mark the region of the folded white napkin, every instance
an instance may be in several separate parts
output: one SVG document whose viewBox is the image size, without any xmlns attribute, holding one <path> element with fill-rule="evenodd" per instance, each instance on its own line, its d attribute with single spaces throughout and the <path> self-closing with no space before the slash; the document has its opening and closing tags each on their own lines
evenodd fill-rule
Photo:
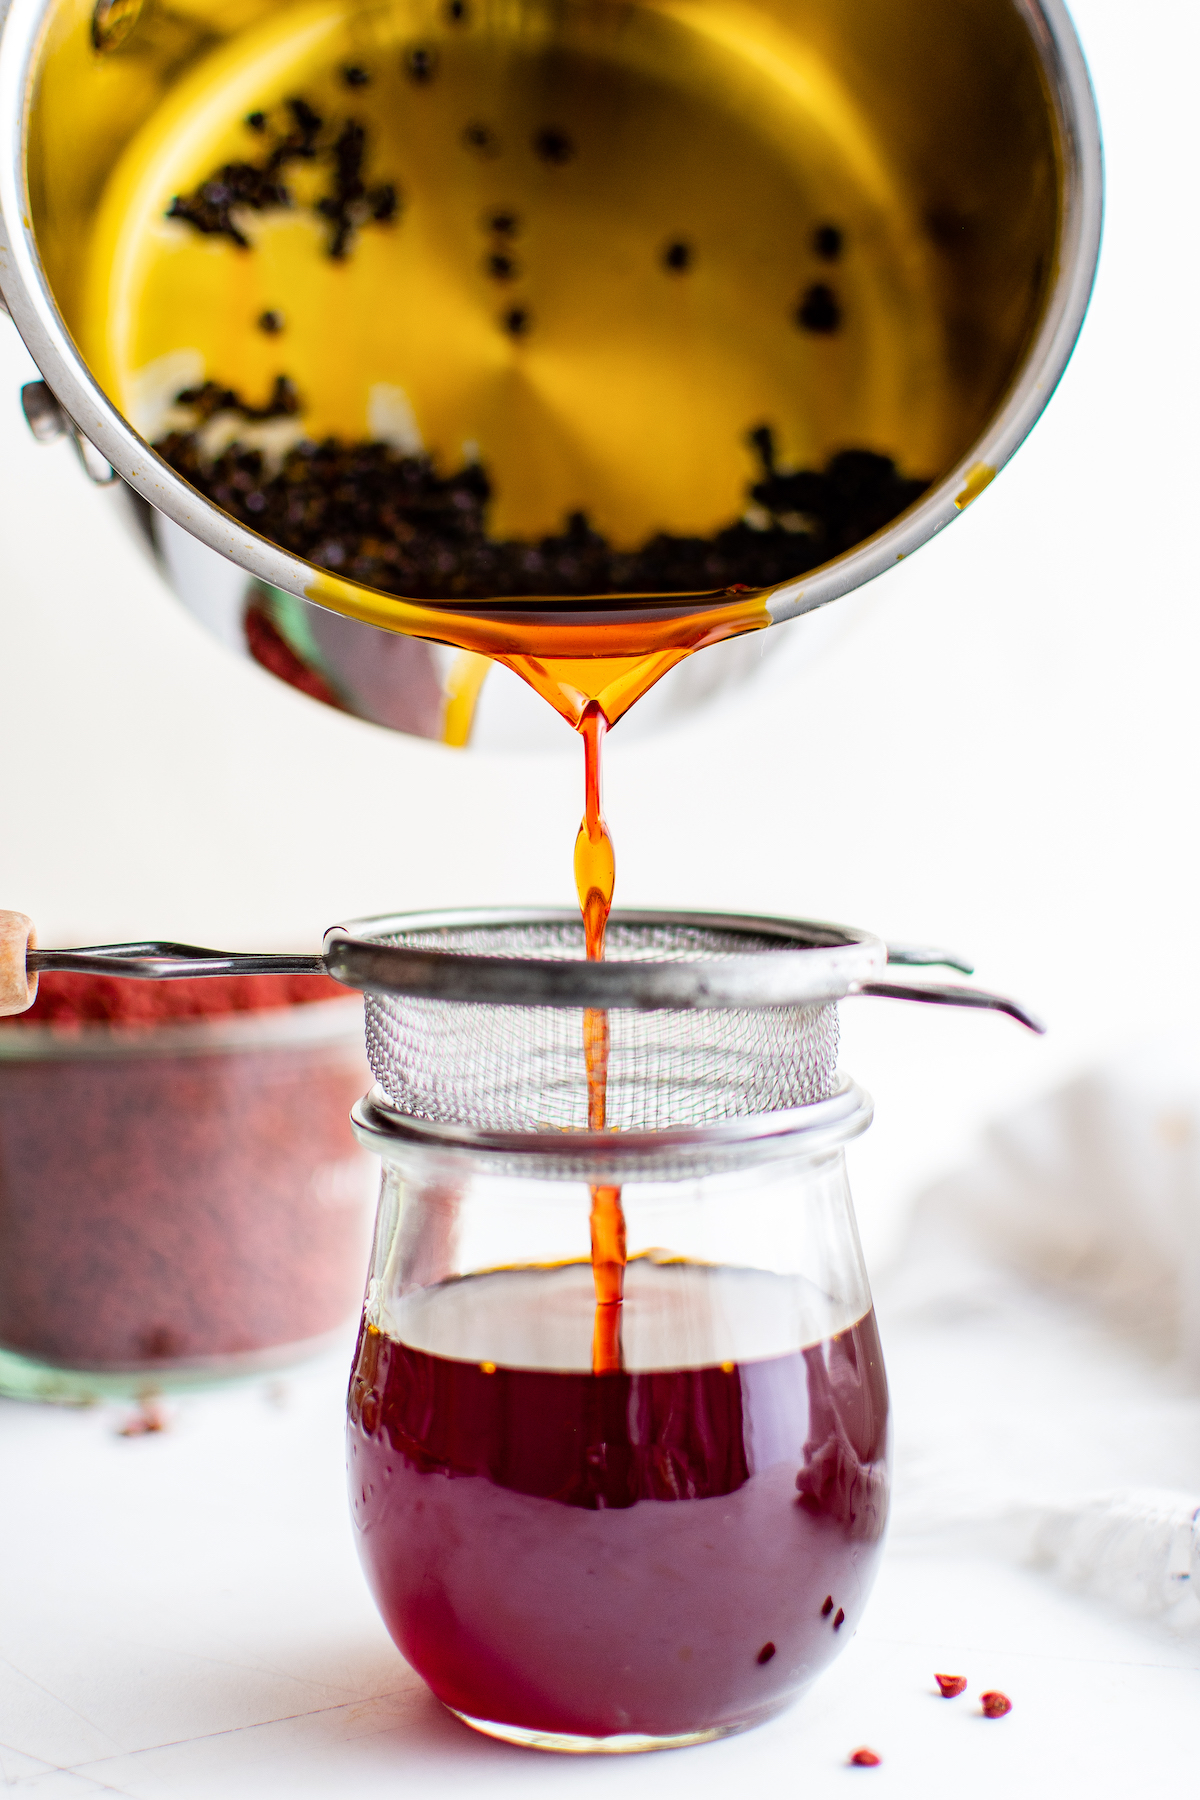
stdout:
<svg viewBox="0 0 1200 1800">
<path fill-rule="evenodd" d="M 919 1197 L 900 1257 L 877 1284 L 877 1299 L 897 1418 L 897 1473 L 893 1526 L 898 1543 L 930 1539 L 974 1553 L 993 1553 L 1043 1571 L 1076 1590 L 1191 1631 L 1200 1621 L 1200 1046 L 1158 1045 L 1079 1079 L 997 1124 L 974 1160 Z"/>
<path fill-rule="evenodd" d="M 941 1224 L 1036 1283 L 1083 1299 L 1097 1308 L 1113 1328 L 1136 1339 L 1155 1354 L 1175 1359 L 1200 1387 L 1200 1038 L 1197 1042 L 1159 1041 L 1102 1066 L 995 1124 L 976 1160 L 922 1196 L 916 1212 L 921 1228 Z"/>
<path fill-rule="evenodd" d="M 922 1527 L 910 1518 L 902 1538 L 915 1544 L 934 1539 L 944 1548 L 1002 1556 L 1055 1577 L 1066 1586 L 1146 1617 L 1168 1617 L 1177 1627 L 1200 1628 L 1200 1503 L 1195 1496 L 1170 1491 L 1127 1489 L 1074 1498 L 1042 1501 L 1014 1500 L 995 1508 L 931 1514 Z"/>
</svg>

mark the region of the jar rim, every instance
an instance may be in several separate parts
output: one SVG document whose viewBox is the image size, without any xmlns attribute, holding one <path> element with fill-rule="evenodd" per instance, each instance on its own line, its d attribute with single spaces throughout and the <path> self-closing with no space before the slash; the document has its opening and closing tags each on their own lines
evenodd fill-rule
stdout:
<svg viewBox="0 0 1200 1800">
<path fill-rule="evenodd" d="M 497 1131 L 425 1119 L 404 1113 L 378 1084 L 353 1107 L 350 1121 L 360 1145 L 388 1161 L 430 1155 L 544 1179 L 585 1179 L 594 1172 L 615 1183 L 628 1179 L 669 1179 L 786 1156 L 812 1160 L 834 1151 L 869 1128 L 874 1110 L 871 1096 L 849 1077 L 842 1077 L 832 1096 L 800 1107 L 651 1131 Z"/>
</svg>

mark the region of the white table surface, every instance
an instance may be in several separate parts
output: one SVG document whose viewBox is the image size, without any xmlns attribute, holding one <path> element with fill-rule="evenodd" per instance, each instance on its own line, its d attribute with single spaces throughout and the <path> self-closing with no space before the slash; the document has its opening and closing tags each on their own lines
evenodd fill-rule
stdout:
<svg viewBox="0 0 1200 1800">
<path fill-rule="evenodd" d="M 899 1451 L 893 1535 L 863 1625 L 840 1659 L 792 1711 L 759 1730 L 716 1744 L 650 1757 L 572 1759 L 510 1748 L 475 1736 L 438 1705 L 387 1640 L 355 1561 L 344 1485 L 342 1431 L 348 1349 L 281 1377 L 171 1402 L 163 1434 L 121 1437 L 131 1407 L 74 1412 L 9 1404 L 0 1409 L 0 1785 L 38 1800 L 108 1792 L 150 1800 L 493 1795 L 512 1791 L 669 1797 L 713 1793 L 840 1795 L 850 1782 L 913 1799 L 1195 1793 L 1200 1687 L 1200 1607 L 1190 1598 L 1166 1620 L 1139 1619 L 970 1546 L 970 1531 L 921 1532 L 950 1496 L 1081 1493 L 1133 1482 L 1200 1492 L 1200 1399 L 1176 1378 L 1074 1314 L 998 1278 L 937 1277 L 919 1260 L 885 1286 L 881 1317 L 896 1406 Z M 1014 1711 L 997 1722 L 982 1718 L 976 1696 L 990 1686 L 1010 1694 Z M 935 1696 L 934 1671 L 966 1674 L 968 1694 L 950 1703 Z M 883 1758 L 876 1770 L 848 1769 L 847 1754 L 865 1743 Z"/>
</svg>

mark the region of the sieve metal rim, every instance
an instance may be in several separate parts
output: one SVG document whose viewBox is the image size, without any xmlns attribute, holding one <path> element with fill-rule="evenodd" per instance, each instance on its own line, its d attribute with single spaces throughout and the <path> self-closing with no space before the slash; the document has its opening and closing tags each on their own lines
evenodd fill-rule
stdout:
<svg viewBox="0 0 1200 1800">
<path fill-rule="evenodd" d="M 618 1183 L 639 1178 L 686 1178 L 708 1170 L 799 1153 L 810 1159 L 829 1154 L 870 1127 L 874 1110 L 872 1097 L 848 1076 L 842 1076 L 831 1096 L 804 1106 L 687 1126 L 645 1131 L 499 1131 L 423 1119 L 404 1113 L 377 1083 L 351 1110 L 351 1125 L 362 1147 L 387 1160 L 403 1152 L 477 1162 L 483 1160 L 520 1168 L 522 1174 L 558 1179 L 600 1174 Z"/>
<path fill-rule="evenodd" d="M 765 916 L 650 910 L 614 910 L 609 925 L 709 930 L 778 940 L 782 948 L 689 961 L 640 962 L 616 959 L 594 962 L 440 950 L 382 943 L 379 938 L 406 932 L 494 928 L 512 925 L 580 925 L 577 909 L 484 908 L 381 915 L 331 927 L 324 938 L 324 967 L 338 982 L 366 991 L 471 1004 L 650 1010 L 735 1009 L 813 1005 L 841 999 L 887 968 L 888 946 L 872 933 L 826 923 Z"/>
</svg>

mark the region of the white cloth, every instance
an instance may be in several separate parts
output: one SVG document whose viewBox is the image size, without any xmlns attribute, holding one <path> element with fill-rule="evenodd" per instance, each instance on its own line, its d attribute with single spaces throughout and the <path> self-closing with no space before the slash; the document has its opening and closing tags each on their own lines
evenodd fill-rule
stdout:
<svg viewBox="0 0 1200 1800">
<path fill-rule="evenodd" d="M 976 1158 L 920 1197 L 902 1254 L 879 1286 L 884 1343 L 899 1404 L 896 1535 L 918 1541 L 935 1536 L 1024 1563 L 1135 1613 L 1162 1615 L 1179 1628 L 1200 1627 L 1200 1071 L 1188 1046 L 1162 1043 L 1073 1081 L 996 1125 Z"/>
</svg>

